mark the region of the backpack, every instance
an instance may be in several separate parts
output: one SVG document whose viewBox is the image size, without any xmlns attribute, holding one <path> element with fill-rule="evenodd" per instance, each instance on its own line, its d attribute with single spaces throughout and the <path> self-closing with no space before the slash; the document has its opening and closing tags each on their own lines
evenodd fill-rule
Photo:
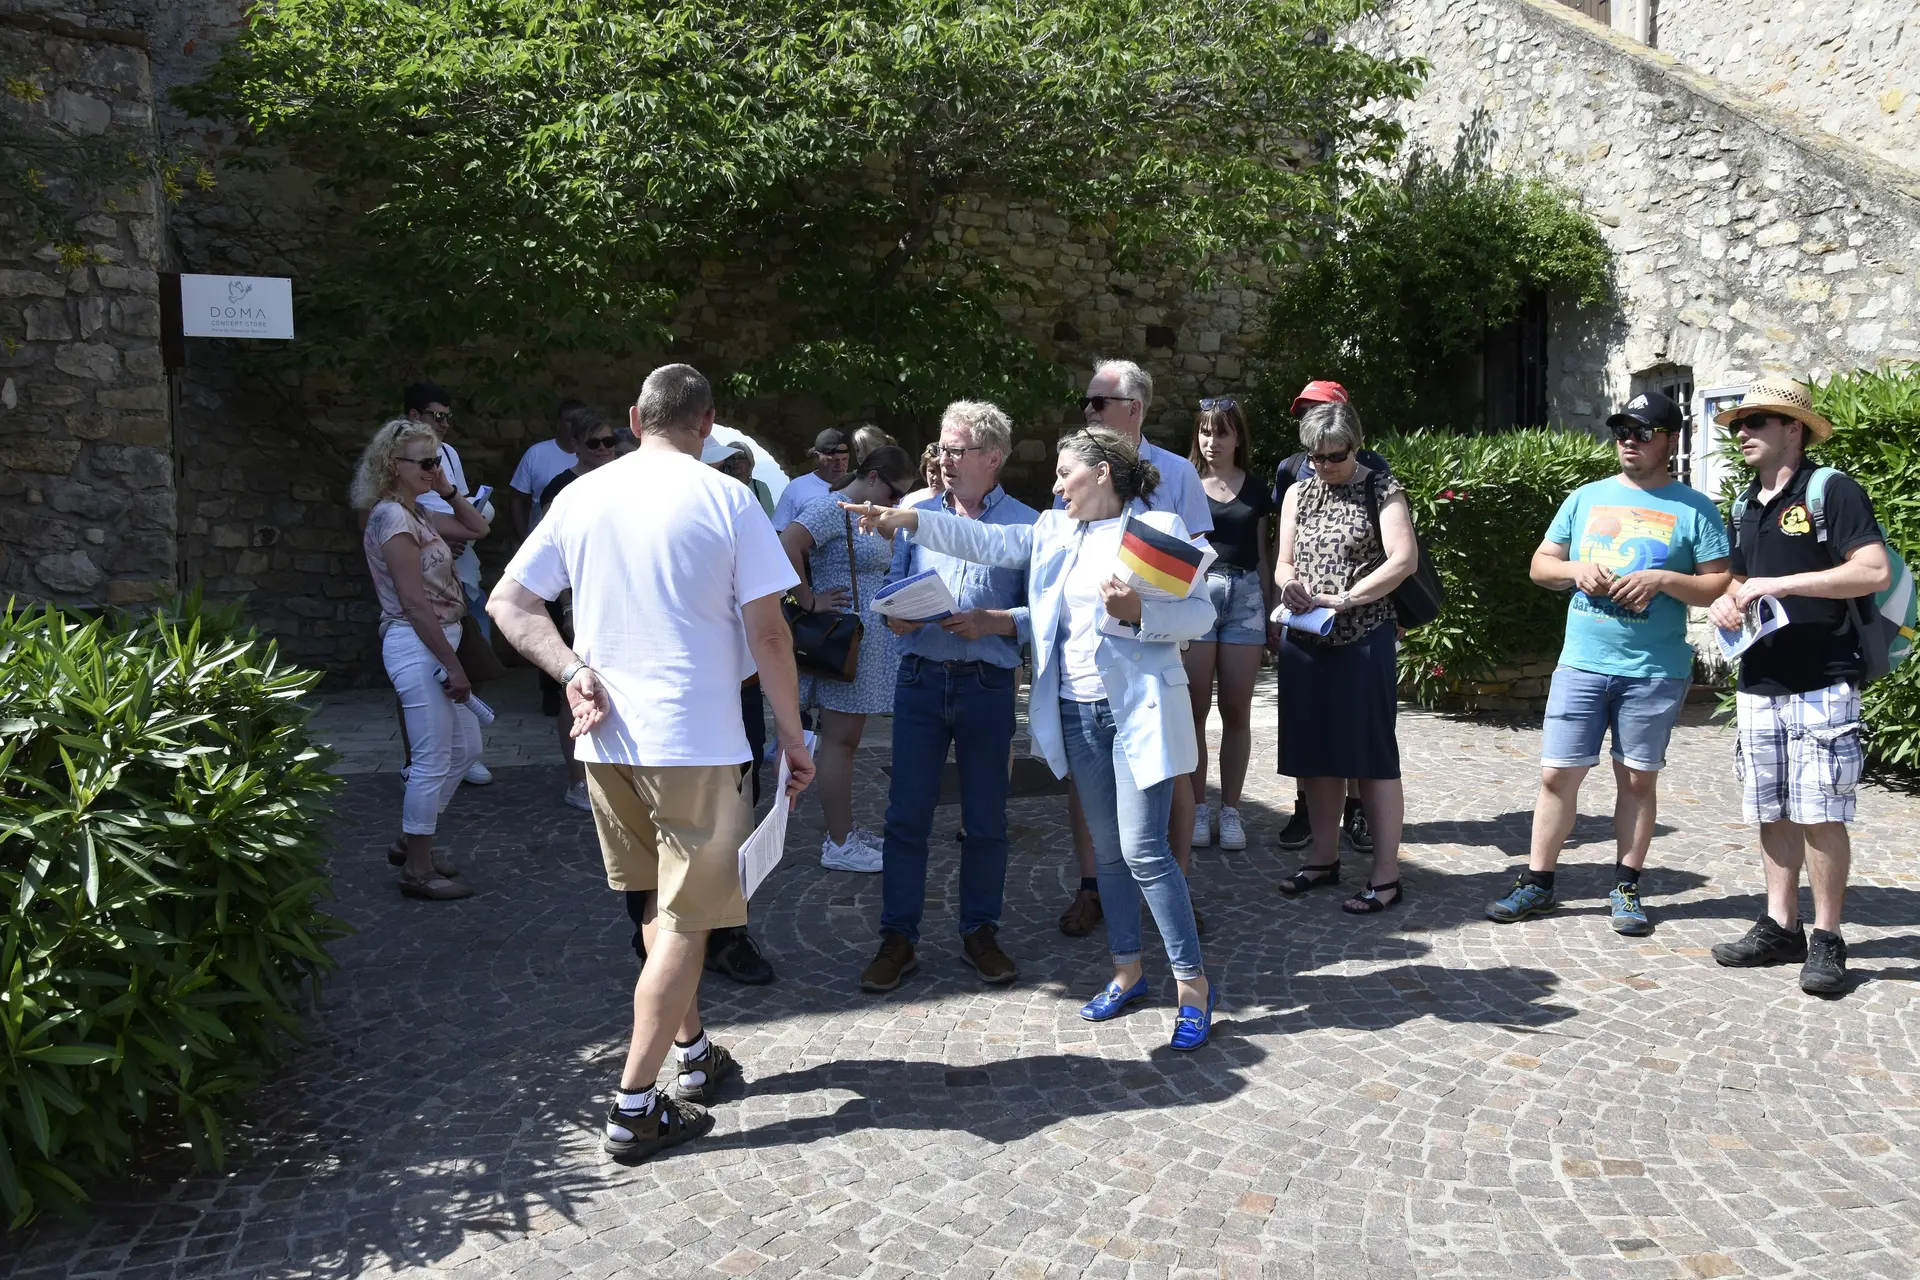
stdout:
<svg viewBox="0 0 1920 1280">
<path fill-rule="evenodd" d="M 1888 538 L 1884 525 L 1877 523 L 1890 565 L 1890 586 L 1872 595 L 1848 599 L 1849 624 L 1858 631 L 1866 669 L 1862 685 L 1873 683 L 1901 665 L 1911 655 L 1916 637 L 1917 608 L 1916 585 L 1910 566 Z M 1804 496 L 1817 541 L 1825 547 L 1829 538 L 1823 510 L 1828 483 L 1840 472 L 1831 467 L 1819 466 L 1807 478 Z M 1751 485 L 1734 499 L 1730 522 L 1734 541 L 1737 546 L 1754 491 Z M 1836 566 L 1842 559 L 1835 554 L 1831 558 Z"/>
</svg>

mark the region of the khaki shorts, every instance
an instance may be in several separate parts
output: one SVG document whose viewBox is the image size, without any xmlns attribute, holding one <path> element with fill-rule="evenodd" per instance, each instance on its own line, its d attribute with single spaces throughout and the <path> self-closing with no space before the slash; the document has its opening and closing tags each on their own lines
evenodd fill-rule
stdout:
<svg viewBox="0 0 1920 1280">
<path fill-rule="evenodd" d="M 740 765 L 690 766 L 652 768 L 619 764 L 587 763 L 587 785 L 610 888 L 619 891 L 655 891 L 659 925 L 677 933 L 745 925 L 748 913 L 739 882 L 738 849 L 753 829 L 753 814 Z"/>
</svg>

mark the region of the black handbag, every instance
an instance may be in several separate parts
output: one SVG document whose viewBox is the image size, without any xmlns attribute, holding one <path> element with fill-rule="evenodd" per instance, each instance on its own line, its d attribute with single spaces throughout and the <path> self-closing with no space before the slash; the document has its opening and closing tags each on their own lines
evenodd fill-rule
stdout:
<svg viewBox="0 0 1920 1280">
<path fill-rule="evenodd" d="M 1430 553 L 1416 532 L 1417 564 L 1416 570 L 1390 593 L 1400 629 L 1410 630 L 1435 620 L 1445 607 L 1445 590 Z M 1380 503 L 1376 481 L 1381 473 L 1371 470 L 1365 483 L 1365 494 L 1369 514 L 1376 536 L 1382 547 L 1382 555 L 1361 576 L 1369 574 L 1385 563 L 1384 539 L 1380 523 Z"/>
<path fill-rule="evenodd" d="M 851 516 L 843 509 L 847 530 L 847 551 L 850 575 L 852 611 L 804 610 L 789 596 L 781 603 L 792 634 L 796 664 L 801 671 L 840 681 L 850 682 L 856 679 L 864 627 L 861 618 Z"/>
</svg>

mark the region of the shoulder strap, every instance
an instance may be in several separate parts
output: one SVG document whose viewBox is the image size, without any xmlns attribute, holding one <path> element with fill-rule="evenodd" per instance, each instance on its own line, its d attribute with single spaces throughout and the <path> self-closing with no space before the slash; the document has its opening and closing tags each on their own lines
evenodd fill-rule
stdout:
<svg viewBox="0 0 1920 1280">
<path fill-rule="evenodd" d="M 1384 538 L 1381 527 L 1380 512 L 1380 501 L 1378 483 L 1381 473 L 1377 470 L 1369 468 L 1369 473 L 1364 483 L 1364 493 L 1369 516 L 1376 538 L 1384 552 Z"/>
<path fill-rule="evenodd" d="M 1824 506 L 1827 484 L 1837 473 L 1833 467 L 1821 466 L 1814 469 L 1807 481 L 1805 495 L 1811 522 L 1818 542 L 1825 544 L 1828 540 L 1828 530 L 1824 515 Z"/>
<path fill-rule="evenodd" d="M 849 566 L 852 612 L 857 615 L 860 611 L 857 565 L 854 550 L 854 532 L 850 511 L 842 507 L 846 530 L 846 541 Z"/>
</svg>

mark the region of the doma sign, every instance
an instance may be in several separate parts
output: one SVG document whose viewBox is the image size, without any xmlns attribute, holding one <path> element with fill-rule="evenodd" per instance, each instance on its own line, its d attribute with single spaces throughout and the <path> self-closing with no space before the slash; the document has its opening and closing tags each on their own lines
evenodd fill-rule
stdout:
<svg viewBox="0 0 1920 1280">
<path fill-rule="evenodd" d="M 183 336 L 289 339 L 294 338 L 291 280 L 286 278 L 184 274 L 179 276 Z"/>
</svg>

